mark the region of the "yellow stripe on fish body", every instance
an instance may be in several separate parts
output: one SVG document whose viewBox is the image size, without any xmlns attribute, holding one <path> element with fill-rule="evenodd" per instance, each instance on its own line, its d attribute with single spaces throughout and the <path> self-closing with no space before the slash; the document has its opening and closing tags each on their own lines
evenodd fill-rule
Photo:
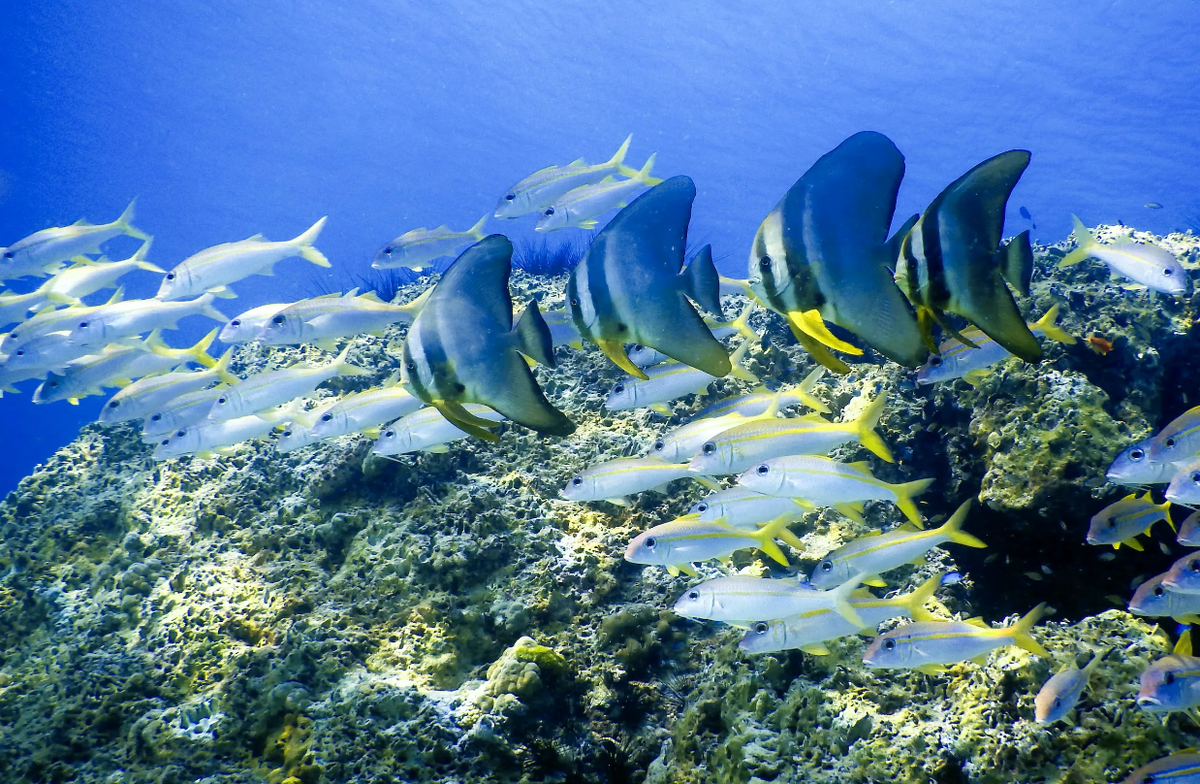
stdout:
<svg viewBox="0 0 1200 784">
<path fill-rule="evenodd" d="M 637 458 L 617 458 L 587 469 L 571 479 L 562 490 L 562 495 L 568 500 L 581 502 L 605 500 L 616 501 L 628 496 L 665 487 L 671 481 L 686 477 L 695 477 L 684 465 L 667 463 L 652 457 Z"/>
<path fill-rule="evenodd" d="M 616 384 L 605 402 L 605 408 L 615 411 L 664 404 L 686 395 L 700 391 L 719 378 L 679 362 L 673 361 L 644 369 L 648 380 L 641 380 L 629 377 Z"/>
<path fill-rule="evenodd" d="M 820 591 L 789 581 L 739 576 L 712 579 L 688 589 L 676 602 L 673 609 L 678 614 L 685 617 L 739 624 L 785 619 L 819 608 L 831 608 L 859 627 L 863 621 L 849 602 L 857 585 L 853 582 L 847 583 L 831 591 Z"/>
<path fill-rule="evenodd" d="M 878 637 L 868 648 L 864 656 L 864 664 L 874 668 L 933 668 L 968 660 L 977 660 L 999 647 L 1015 645 L 1040 656 L 1050 656 L 1030 635 L 1031 628 L 1047 613 L 1047 607 L 1043 602 L 1012 626 L 994 629 L 973 621 L 929 621 L 912 623 L 891 630 Z"/>
<path fill-rule="evenodd" d="M 923 527 L 923 522 L 912 498 L 928 489 L 934 480 L 925 479 L 899 484 L 891 484 L 873 477 L 866 463 L 841 463 L 824 457 L 812 456 L 787 456 L 767 460 L 743 473 L 737 482 L 740 486 L 769 495 L 802 498 L 816 506 L 829 506 L 871 500 L 892 500 L 916 526 Z"/>
<path fill-rule="evenodd" d="M 1150 493 L 1140 497 L 1132 494 L 1106 507 L 1092 517 L 1086 539 L 1089 544 L 1095 545 L 1110 544 L 1117 548 L 1121 543 L 1140 550 L 1142 546 L 1135 540 L 1138 534 L 1147 533 L 1157 521 L 1165 519 L 1174 528 L 1169 515 L 1169 503 L 1155 504 Z"/>
<path fill-rule="evenodd" d="M 788 566 L 789 562 L 773 540 L 779 539 L 798 549 L 802 549 L 802 543 L 785 528 L 793 518 L 785 515 L 769 523 L 761 529 L 753 531 L 734 527 L 723 521 L 701 522 L 697 516 L 691 515 L 654 527 L 634 538 L 626 548 L 625 559 L 633 563 L 680 568 L 692 563 L 725 557 L 741 549 L 758 548 L 781 565 Z"/>
<path fill-rule="evenodd" d="M 695 503 L 689 510 L 689 514 L 698 515 L 698 519 L 710 522 L 720 520 L 739 528 L 757 531 L 758 525 L 788 514 L 796 518 L 809 511 L 813 511 L 813 507 L 798 499 L 768 496 L 736 486 L 715 492 Z"/>
<path fill-rule="evenodd" d="M 1191 750 L 1170 755 L 1150 763 L 1132 772 L 1122 784 L 1200 784 L 1200 755 Z"/>
</svg>

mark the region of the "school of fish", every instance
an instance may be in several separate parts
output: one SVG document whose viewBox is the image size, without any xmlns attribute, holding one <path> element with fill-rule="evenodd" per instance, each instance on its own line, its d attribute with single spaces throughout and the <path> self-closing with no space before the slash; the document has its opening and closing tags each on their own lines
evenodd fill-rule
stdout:
<svg viewBox="0 0 1200 784">
<path fill-rule="evenodd" d="M 946 578 L 937 573 L 909 593 L 897 594 L 886 575 L 945 544 L 982 549 L 985 543 L 965 530 L 971 499 L 939 526 L 928 527 L 915 501 L 934 481 L 920 476 L 894 484 L 875 477 L 870 461 L 842 462 L 828 456 L 838 447 L 856 443 L 887 464 L 895 459 L 876 428 L 888 405 L 885 396 L 867 387 L 834 418 L 819 392 L 823 372 L 845 373 L 866 347 L 915 372 L 915 383 L 978 382 L 1000 361 L 1041 361 L 1041 339 L 1075 342 L 1057 323 L 1058 305 L 1028 322 L 1012 293 L 1027 295 L 1034 262 L 1028 232 L 1002 240 L 1007 198 L 1030 163 L 1030 152 L 1011 149 L 974 166 L 889 238 L 905 158 L 886 135 L 862 131 L 818 159 L 766 214 L 754 237 L 745 280 L 719 277 L 709 245 L 684 262 L 696 186 L 688 176 L 653 178 L 654 154 L 637 170 L 624 164 L 631 138 L 605 163 L 548 166 L 507 188 L 491 212 L 466 231 L 412 229 L 377 251 L 373 267 L 425 269 L 440 259 L 455 258 L 434 286 L 404 305 L 358 291 L 263 305 L 228 318 L 216 302 L 236 297 L 233 285 L 296 259 L 327 268 L 331 262 L 315 247 L 326 218 L 285 242 L 257 236 L 208 247 L 171 266 L 152 261 L 151 237 L 134 226 L 134 203 L 112 222 L 43 229 L 0 250 L 0 280 L 47 279 L 30 293 L 0 293 L 0 390 L 40 378 L 33 402 L 70 401 L 116 389 L 102 408 L 101 423 L 139 421 L 156 459 L 219 456 L 247 439 L 271 438 L 281 453 L 357 432 L 375 440 L 372 453 L 390 458 L 418 451 L 441 452 L 465 436 L 494 441 L 507 421 L 548 436 L 569 437 L 576 426 L 543 392 L 531 367 L 555 368 L 555 349 L 593 343 L 625 374 L 602 403 L 608 411 L 647 408 L 669 418 L 671 403 L 729 377 L 745 387 L 659 434 L 648 454 L 596 464 L 566 480 L 560 495 L 568 501 L 627 504 L 641 492 L 667 492 L 673 481 L 694 481 L 711 491 L 683 516 L 651 527 L 628 542 L 626 560 L 699 580 L 698 566 L 753 548 L 784 569 L 806 547 L 788 527 L 809 511 L 828 507 L 860 523 L 866 501 L 891 503 L 904 519 L 821 554 L 810 575 L 768 578 L 769 568 L 724 571 L 686 587 L 672 607 L 682 617 L 726 623 L 743 631 L 739 648 L 750 654 L 796 649 L 821 656 L 838 637 L 868 635 L 864 665 L 936 674 L 1010 645 L 1050 658 L 1032 631 L 1050 609 L 1041 604 L 1007 626 L 937 616 L 926 607 Z M 1200 506 L 1200 406 L 1118 455 L 1106 475 L 1112 483 L 1138 488 L 1165 483 L 1165 502 L 1135 492 L 1095 514 L 1087 543 L 1142 549 L 1137 538 L 1162 519 L 1174 527 L 1169 506 Z M 531 300 L 515 314 L 509 287 L 514 246 L 503 234 L 484 234 L 488 220 L 537 215 L 537 231 L 594 227 L 616 210 L 569 275 L 563 306 L 543 311 Z M 1075 248 L 1060 264 L 1095 258 L 1135 285 L 1171 296 L 1186 290 L 1187 273 L 1174 255 L 1159 246 L 1127 241 L 1103 245 L 1074 217 Z M 1136 704 L 1148 712 L 1195 711 L 1200 704 L 1200 663 L 1185 632 L 1173 652 L 1143 672 Z M 1136 588 L 1128 610 L 1140 615 L 1200 623 L 1199 550 Z M 379 387 L 316 402 L 313 393 L 332 378 L 374 373 L 351 362 L 344 340 L 406 326 L 398 373 Z M 759 378 L 744 362 L 760 336 L 747 321 L 757 307 L 778 314 L 817 365 L 799 381 Z M 1035 698 L 1036 722 L 1067 720 L 1107 651 L 1098 651 L 1081 668 L 1074 652 Z M 270 346 L 316 345 L 333 357 L 239 377 L 229 371 L 234 345 L 251 341 Z M 1136 771 L 1129 781 L 1200 781 L 1200 757 L 1185 751 Z M 162 336 L 191 315 L 221 324 L 192 347 L 171 348 Z M 156 297 L 125 301 L 119 279 L 136 271 L 162 276 Z M 121 235 L 143 243 L 128 260 L 110 261 L 102 246 Z M 1200 511 L 1179 525 L 1178 543 L 1200 547 Z M 726 322 L 720 297 L 733 294 L 748 300 L 739 316 Z M 209 352 L 216 339 L 230 346 L 217 357 Z"/>
</svg>

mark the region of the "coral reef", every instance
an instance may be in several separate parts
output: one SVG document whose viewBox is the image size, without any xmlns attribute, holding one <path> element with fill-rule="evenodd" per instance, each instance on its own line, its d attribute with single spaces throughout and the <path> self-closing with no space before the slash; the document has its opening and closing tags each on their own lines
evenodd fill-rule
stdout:
<svg viewBox="0 0 1200 784">
<path fill-rule="evenodd" d="M 4 782 L 439 782 L 1110 781 L 1170 750 L 1187 746 L 1196 726 L 1183 714 L 1162 722 L 1134 705 L 1137 672 L 1171 645 L 1165 634 L 1119 610 L 1135 578 L 1161 571 L 1177 546 L 1165 537 L 1142 553 L 1087 547 L 1082 540 L 1089 516 L 1122 492 L 1104 484 L 1104 468 L 1118 451 L 1195 402 L 1195 297 L 1155 298 L 1119 287 L 1097 261 L 1050 273 L 1065 246 L 1039 247 L 1030 314 L 1061 302 L 1066 331 L 1110 339 L 1112 352 L 1051 344 L 1040 367 L 1009 359 L 977 388 L 963 382 L 915 389 L 910 372 L 870 355 L 848 377 L 825 379 L 817 392 L 839 413 L 865 388 L 889 395 L 880 431 L 899 459 L 897 465 L 872 464 L 882 480 L 938 479 L 921 510 L 935 522 L 977 492 L 983 501 L 966 526 L 990 545 L 985 551 L 936 551 L 930 564 L 889 574 L 896 588 L 911 587 L 935 568 L 960 569 L 968 578 L 940 594 L 946 610 L 998 621 L 1046 599 L 1059 613 L 1036 634 L 1056 657 L 1052 663 L 1010 648 L 941 676 L 863 670 L 861 639 L 842 639 L 827 658 L 793 652 L 752 658 L 738 651 L 736 630 L 678 619 L 668 608 L 689 579 L 625 563 L 620 555 L 631 536 L 687 508 L 705 490 L 684 479 L 667 495 L 644 494 L 630 507 L 564 502 L 557 493 L 569 476 L 600 459 L 645 453 L 667 420 L 648 411 L 608 412 L 600 404 L 619 374 L 598 351 L 559 350 L 560 368 L 536 370 L 544 389 L 580 426 L 574 437 L 554 441 L 508 426 L 497 444 L 459 440 L 450 451 L 389 461 L 368 456 L 368 441 L 356 435 L 280 456 L 267 441 L 243 444 L 229 457 L 153 462 L 135 426 L 88 427 L 0 503 L 0 774 Z M 1034 725 L 1032 695 L 1060 664 L 1114 646 L 1071 724 Z M 802 571 L 843 540 L 895 519 L 893 506 L 870 503 L 863 526 L 825 510 L 795 526 L 807 549 L 792 559 Z M 764 377 L 798 380 L 812 365 L 776 319 L 760 312 L 753 322 L 767 333 L 748 365 Z M 356 339 L 350 359 L 378 373 L 332 381 L 328 394 L 364 389 L 393 374 L 402 331 Z M 246 372 L 324 355 L 315 348 L 283 349 L 240 348 L 234 370 Z M 563 280 L 515 273 L 514 301 L 559 302 Z M 1189 234 L 1159 239 L 1195 268 L 1200 244 Z M 787 573 L 745 551 L 734 568 Z M 674 404 L 677 421 L 705 403 L 689 397 Z M 401 286 L 399 297 L 410 300 L 426 283 Z M 860 460 L 869 453 L 850 445 L 837 455 Z M 721 380 L 715 392 L 734 392 L 740 382 Z M 1107 226 L 1101 239 L 1129 230 Z"/>
</svg>

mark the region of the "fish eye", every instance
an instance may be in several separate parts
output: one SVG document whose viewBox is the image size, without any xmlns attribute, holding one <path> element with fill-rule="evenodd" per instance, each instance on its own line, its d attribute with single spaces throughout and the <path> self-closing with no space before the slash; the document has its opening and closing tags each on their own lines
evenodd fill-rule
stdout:
<svg viewBox="0 0 1200 784">
<path fill-rule="evenodd" d="M 272 322 L 277 325 L 281 325 L 285 322 L 286 318 L 282 315 L 277 315 L 273 317 Z"/>
<path fill-rule="evenodd" d="M 395 437 L 395 431 L 393 430 L 389 430 L 384 433 L 384 437 L 388 438 L 390 439 Z"/>
<path fill-rule="evenodd" d="M 394 249 L 391 247 L 386 247 L 383 251 L 385 255 L 390 255 L 392 254 Z"/>
<path fill-rule="evenodd" d="M 759 261 L 759 265 L 761 269 L 766 270 L 770 269 L 772 261 L 770 256 L 762 256 Z"/>
<path fill-rule="evenodd" d="M 613 391 L 615 394 L 619 394 L 623 393 L 624 389 L 625 389 L 624 384 L 618 384 L 614 386 Z"/>
<path fill-rule="evenodd" d="M 332 421 L 333 415 L 329 413 L 325 413 L 321 418 L 321 421 L 325 422 Z"/>
<path fill-rule="evenodd" d="M 515 194 L 510 194 L 505 195 L 505 200 L 511 202 L 515 200 Z"/>
<path fill-rule="evenodd" d="M 1168 277 L 1172 275 L 1173 271 L 1169 268 L 1167 268 L 1163 270 L 1163 275 Z"/>
<path fill-rule="evenodd" d="M 756 472 L 759 476 L 766 476 L 769 472 L 769 466 L 764 464 L 757 467 Z"/>
<path fill-rule="evenodd" d="M 1130 459 L 1134 461 L 1140 461 L 1145 456 L 1144 450 L 1140 449 L 1133 449 L 1129 454 Z"/>
<path fill-rule="evenodd" d="M 687 598 L 694 601 L 699 599 L 699 592 L 694 590 L 687 593 Z"/>
<path fill-rule="evenodd" d="M 1114 527 L 1116 525 L 1116 521 L 1115 518 L 1110 518 L 1110 519 L 1106 521 L 1106 526 L 1110 528 Z"/>
<path fill-rule="evenodd" d="M 26 352 L 22 349 L 18 349 L 15 353 L 16 356 L 23 356 Z"/>
<path fill-rule="evenodd" d="M 545 209 L 544 215 L 548 216 L 552 216 L 556 213 L 553 207 L 551 207 L 546 210 Z"/>
<path fill-rule="evenodd" d="M 1200 561 L 1193 560 L 1190 565 L 1190 570 L 1194 572 L 1200 572 Z"/>
<path fill-rule="evenodd" d="M 224 405 L 227 401 L 228 400 L 224 397 L 220 397 L 216 402 L 220 405 Z"/>
<path fill-rule="evenodd" d="M 571 480 L 571 484 L 577 487 L 582 485 L 583 481 L 581 476 L 576 476 Z"/>
<path fill-rule="evenodd" d="M 1195 472 L 1191 474 L 1191 478 L 1194 484 L 1200 484 L 1200 472 Z"/>
<path fill-rule="evenodd" d="M 579 300 L 576 298 L 571 298 L 570 301 L 570 305 L 573 307 L 578 307 L 579 305 Z"/>
<path fill-rule="evenodd" d="M 230 322 L 230 325 L 235 327 L 240 326 L 240 321 L 239 319 L 235 319 Z"/>
<path fill-rule="evenodd" d="M 701 503 L 696 506 L 697 511 L 702 513 L 707 511 L 709 507 L 706 503 Z"/>
<path fill-rule="evenodd" d="M 654 549 L 657 543 L 656 538 L 651 537 L 644 540 L 644 545 L 649 549 Z"/>
<path fill-rule="evenodd" d="M 654 442 L 653 449 L 656 451 L 662 451 L 665 447 L 665 442 L 661 439 L 659 439 Z"/>
<path fill-rule="evenodd" d="M 12 259 L 14 256 L 14 252 L 10 251 L 6 251 L 4 254 L 4 258 L 7 259 Z"/>
<path fill-rule="evenodd" d="M 1165 589 L 1160 585 L 1154 588 L 1153 592 L 1156 597 L 1162 597 L 1165 593 Z"/>
<path fill-rule="evenodd" d="M 941 357 L 935 356 L 930 358 L 930 365 L 933 367 L 940 367 L 942 363 Z"/>
<path fill-rule="evenodd" d="M 1167 672 L 1164 676 L 1163 682 L 1168 685 L 1173 684 L 1175 680 L 1175 675 L 1171 672 Z"/>
<path fill-rule="evenodd" d="M 108 407 L 111 408 L 115 408 L 119 407 L 120 403 L 120 401 L 114 400 L 109 402 Z"/>
<path fill-rule="evenodd" d="M 630 353 L 645 351 L 645 347 L 639 344 L 635 344 L 632 349 Z"/>
<path fill-rule="evenodd" d="M 286 438 L 291 437 L 293 432 L 290 428 L 282 433 L 283 437 Z"/>
<path fill-rule="evenodd" d="M 59 383 L 58 381 L 51 381 L 47 383 L 51 388 L 56 387 L 60 384 Z"/>
<path fill-rule="evenodd" d="M 406 364 L 406 369 L 410 372 L 416 372 L 416 366 L 414 362 L 410 362 Z"/>
<path fill-rule="evenodd" d="M 174 280 L 176 276 L 176 273 L 172 272 L 168 272 L 165 277 L 166 277 L 166 280 Z"/>
<path fill-rule="evenodd" d="M 170 444 L 169 439 L 163 439 L 160 445 L 162 446 L 166 446 Z"/>
<path fill-rule="evenodd" d="M 84 329 L 88 327 L 88 322 L 82 322 L 78 325 L 80 329 Z"/>
<path fill-rule="evenodd" d="M 1172 438 L 1165 439 L 1164 446 L 1168 448 L 1173 448 L 1175 445 L 1175 440 L 1172 436 Z"/>
<path fill-rule="evenodd" d="M 705 443 L 702 448 L 703 455 L 711 455 L 715 450 L 715 443 L 710 441 Z"/>
<path fill-rule="evenodd" d="M 754 625 L 753 629 L 758 635 L 766 634 L 769 629 L 769 624 L 765 622 L 761 621 Z"/>
<path fill-rule="evenodd" d="M 1062 698 L 1056 697 L 1053 702 L 1054 707 L 1056 707 L 1056 708 L 1061 706 L 1061 699 Z"/>
<path fill-rule="evenodd" d="M 157 422 L 161 420 L 163 416 L 159 413 L 155 414 L 151 416 L 151 421 Z"/>
<path fill-rule="evenodd" d="M 895 640 L 891 639 L 886 639 L 882 644 L 882 648 L 886 651 L 893 651 L 896 645 Z"/>
<path fill-rule="evenodd" d="M 828 560 L 823 560 L 820 565 L 820 569 L 825 572 L 829 572 L 832 571 L 833 566 L 832 562 Z"/>
<path fill-rule="evenodd" d="M 1141 779 L 1141 784 L 1154 784 L 1155 778 L 1151 773 Z"/>
</svg>

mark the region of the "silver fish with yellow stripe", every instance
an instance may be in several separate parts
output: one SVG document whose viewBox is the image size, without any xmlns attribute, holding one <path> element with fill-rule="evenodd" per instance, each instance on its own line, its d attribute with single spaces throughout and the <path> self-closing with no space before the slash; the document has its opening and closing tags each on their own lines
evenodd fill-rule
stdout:
<svg viewBox="0 0 1200 784">
<path fill-rule="evenodd" d="M 1154 524 L 1160 520 L 1164 520 L 1175 530 L 1169 512 L 1170 503 L 1155 504 L 1151 495 L 1148 491 L 1144 496 L 1138 497 L 1134 493 L 1106 507 L 1092 517 L 1086 539 L 1088 544 L 1095 545 L 1111 544 L 1117 550 L 1122 544 L 1140 551 L 1145 548 L 1136 540 L 1137 534 L 1148 534 Z"/>
<path fill-rule="evenodd" d="M 770 621 L 796 617 L 818 609 L 829 609 L 841 615 L 858 628 L 863 628 L 864 622 L 851 604 L 852 594 L 857 588 L 857 583 L 849 582 L 831 591 L 822 591 L 791 581 L 742 576 L 732 576 L 709 580 L 686 590 L 673 607 L 675 613 L 684 617 L 719 621 L 741 626 L 749 626 L 758 621 Z"/>
<path fill-rule="evenodd" d="M 329 409 L 322 412 L 311 429 L 313 437 L 319 439 L 330 439 L 352 433 L 363 432 L 372 437 L 379 437 L 377 426 L 394 421 L 421 408 L 425 404 L 397 382 L 386 386 L 345 396 Z"/>
<path fill-rule="evenodd" d="M 1192 750 L 1173 754 L 1150 763 L 1135 770 L 1124 780 L 1123 784 L 1200 784 L 1200 754 Z"/>
<path fill-rule="evenodd" d="M 692 478 L 716 490 L 712 482 L 689 471 L 686 465 L 668 463 L 651 456 L 637 458 L 617 458 L 589 468 L 569 480 L 562 491 L 563 497 L 571 501 L 581 502 L 605 500 L 620 505 L 628 504 L 627 497 L 646 491 L 665 492 L 666 485 L 677 479 Z"/>
<path fill-rule="evenodd" d="M 1140 675 L 1137 702 L 1140 709 L 1153 713 L 1192 712 L 1200 705 L 1200 659 L 1193 655 L 1190 630 L 1181 635 L 1172 653 L 1155 661 Z"/>
<path fill-rule="evenodd" d="M 736 486 L 715 492 L 693 504 L 688 513 L 697 515 L 699 519 L 706 522 L 723 521 L 735 527 L 755 531 L 760 524 L 773 520 L 782 515 L 789 515 L 793 520 L 816 509 L 801 499 L 769 496 Z"/>
<path fill-rule="evenodd" d="M 644 369 L 645 380 L 634 377 L 623 379 L 614 386 L 604 404 L 607 409 L 615 411 L 646 407 L 665 416 L 671 416 L 671 411 L 665 404 L 678 398 L 704 390 L 719 377 L 680 362 L 671 361 Z M 758 384 L 759 378 L 741 365 L 749 348 L 747 341 L 730 357 L 732 377 Z"/>
<path fill-rule="evenodd" d="M 370 375 L 371 371 L 348 363 L 348 346 L 332 361 L 315 367 L 306 363 L 297 363 L 279 370 L 262 372 L 238 381 L 215 400 L 206 420 L 217 422 L 248 415 L 277 406 L 309 393 L 328 380 L 340 376 Z"/>
<path fill-rule="evenodd" d="M 387 457 L 415 452 L 443 453 L 449 450 L 446 444 L 467 437 L 466 433 L 449 421 L 434 407 L 430 406 L 406 415 L 390 425 L 380 433 L 372 450 L 373 454 Z M 497 423 L 503 421 L 503 417 L 488 407 L 476 404 L 468 404 L 464 407 L 473 415 Z"/>
<path fill-rule="evenodd" d="M 994 629 L 978 618 L 961 621 L 927 621 L 910 623 L 885 632 L 872 642 L 865 653 L 863 661 L 868 667 L 892 669 L 902 668 L 918 670 L 928 674 L 943 672 L 947 665 L 969 660 L 982 664 L 990 652 L 998 648 L 1012 645 L 1020 647 L 1036 655 L 1049 658 L 1049 654 L 1030 634 L 1033 628 L 1047 612 L 1047 605 L 1043 602 L 1011 626 Z"/>
<path fill-rule="evenodd" d="M 990 368 L 1013 354 L 977 328 L 966 328 L 961 333 L 971 344 L 952 338 L 940 344 L 937 354 L 931 356 L 917 372 L 916 381 L 918 385 L 942 383 L 961 378 L 976 387 L 991 373 Z M 1076 340 L 1057 325 L 1059 306 L 1055 303 L 1040 320 L 1026 325 L 1035 336 L 1044 336 L 1063 344 L 1074 344 Z"/>
<path fill-rule="evenodd" d="M 781 516 L 760 529 L 753 531 L 731 525 L 723 521 L 701 521 L 697 515 L 688 515 L 676 520 L 656 526 L 640 534 L 629 543 L 625 552 L 625 560 L 638 564 L 664 566 L 672 576 L 683 573 L 696 577 L 693 563 L 726 557 L 742 549 L 757 548 L 781 565 L 790 566 L 787 558 L 775 542 L 776 538 L 799 550 L 803 550 L 803 544 L 786 528 L 795 518 L 788 515 Z"/>
<path fill-rule="evenodd" d="M 1035 721 L 1042 724 L 1052 723 L 1064 718 L 1074 709 L 1093 674 L 1109 650 L 1103 650 L 1093 655 L 1092 659 L 1081 669 L 1075 666 L 1074 661 L 1069 662 L 1046 682 L 1035 697 Z"/>
</svg>

